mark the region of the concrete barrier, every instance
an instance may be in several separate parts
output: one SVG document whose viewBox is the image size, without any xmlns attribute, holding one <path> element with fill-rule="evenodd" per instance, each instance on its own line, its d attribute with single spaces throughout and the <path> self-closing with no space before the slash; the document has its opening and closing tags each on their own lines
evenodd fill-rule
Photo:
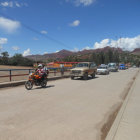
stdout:
<svg viewBox="0 0 140 140">
<path fill-rule="evenodd" d="M 27 80 L 22 80 L 20 81 L 16 81 L 8 82 L 0 83 L 0 88 L 13 87 L 17 86 L 24 85 Z M 58 80 L 61 79 L 68 78 L 71 76 L 67 75 L 65 76 L 59 76 L 48 78 L 48 81 Z"/>
</svg>

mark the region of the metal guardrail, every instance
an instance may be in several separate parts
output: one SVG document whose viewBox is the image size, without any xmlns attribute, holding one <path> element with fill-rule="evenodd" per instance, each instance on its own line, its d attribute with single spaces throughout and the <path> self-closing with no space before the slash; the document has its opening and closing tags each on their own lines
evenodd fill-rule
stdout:
<svg viewBox="0 0 140 140">
<path fill-rule="evenodd" d="M 1 78 L 9 77 L 9 81 L 12 81 L 12 77 L 19 76 L 26 76 L 30 74 L 32 70 L 33 71 L 36 69 L 0 69 L 0 72 L 9 72 L 9 74 L 7 75 L 0 75 L 0 79 Z M 55 77 L 57 73 L 59 73 L 61 72 L 57 70 L 61 70 L 57 68 L 47 68 L 51 71 L 48 73 L 53 73 Z M 23 74 L 12 74 L 13 71 L 26 71 L 29 73 Z M 69 72 L 69 70 L 65 69 L 65 72 Z"/>
<path fill-rule="evenodd" d="M 0 71 L 7 72 L 9 72 L 9 75 L 4 75 L 0 76 L 0 78 L 9 77 L 9 81 L 12 81 L 12 77 L 15 76 L 23 76 L 27 75 L 33 70 L 35 69 L 0 69 Z M 16 74 L 12 75 L 12 71 L 28 71 L 28 74 Z"/>
</svg>

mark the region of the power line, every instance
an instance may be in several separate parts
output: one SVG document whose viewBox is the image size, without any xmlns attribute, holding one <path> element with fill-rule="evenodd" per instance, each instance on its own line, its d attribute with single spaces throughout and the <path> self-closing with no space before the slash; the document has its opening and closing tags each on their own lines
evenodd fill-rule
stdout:
<svg viewBox="0 0 140 140">
<path fill-rule="evenodd" d="M 70 49 L 72 48 L 68 45 L 64 43 L 63 42 L 56 39 L 47 35 L 43 34 L 39 31 L 25 24 L 20 22 L 21 24 L 22 26 L 23 24 L 23 27 L 31 31 L 44 37 L 47 39 L 51 40 L 51 41 L 63 46 L 69 49 Z M 10 16 L 7 15 L 0 12 L 1 15 L 11 20 L 16 20 Z"/>
</svg>

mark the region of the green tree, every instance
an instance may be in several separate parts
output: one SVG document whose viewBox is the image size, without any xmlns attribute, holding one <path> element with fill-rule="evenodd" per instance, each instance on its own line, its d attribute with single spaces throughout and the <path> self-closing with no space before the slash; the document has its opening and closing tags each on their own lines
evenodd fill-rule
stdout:
<svg viewBox="0 0 140 140">
<path fill-rule="evenodd" d="M 15 54 L 12 58 L 11 56 L 10 63 L 11 65 L 20 66 L 33 66 L 34 61 L 29 59 L 22 56 L 22 54 Z"/>
<path fill-rule="evenodd" d="M 9 60 L 9 55 L 7 51 L 1 53 L 2 57 L 1 60 L 2 58 L 2 64 L 7 65 Z"/>
</svg>

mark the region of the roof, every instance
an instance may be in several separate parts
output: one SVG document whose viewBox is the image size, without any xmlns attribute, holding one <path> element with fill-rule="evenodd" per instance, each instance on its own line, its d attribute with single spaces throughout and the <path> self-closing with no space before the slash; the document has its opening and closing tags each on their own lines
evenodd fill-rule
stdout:
<svg viewBox="0 0 140 140">
<path fill-rule="evenodd" d="M 76 64 L 80 62 L 66 62 L 60 61 L 62 62 L 56 62 L 54 63 L 63 64 Z"/>
</svg>

